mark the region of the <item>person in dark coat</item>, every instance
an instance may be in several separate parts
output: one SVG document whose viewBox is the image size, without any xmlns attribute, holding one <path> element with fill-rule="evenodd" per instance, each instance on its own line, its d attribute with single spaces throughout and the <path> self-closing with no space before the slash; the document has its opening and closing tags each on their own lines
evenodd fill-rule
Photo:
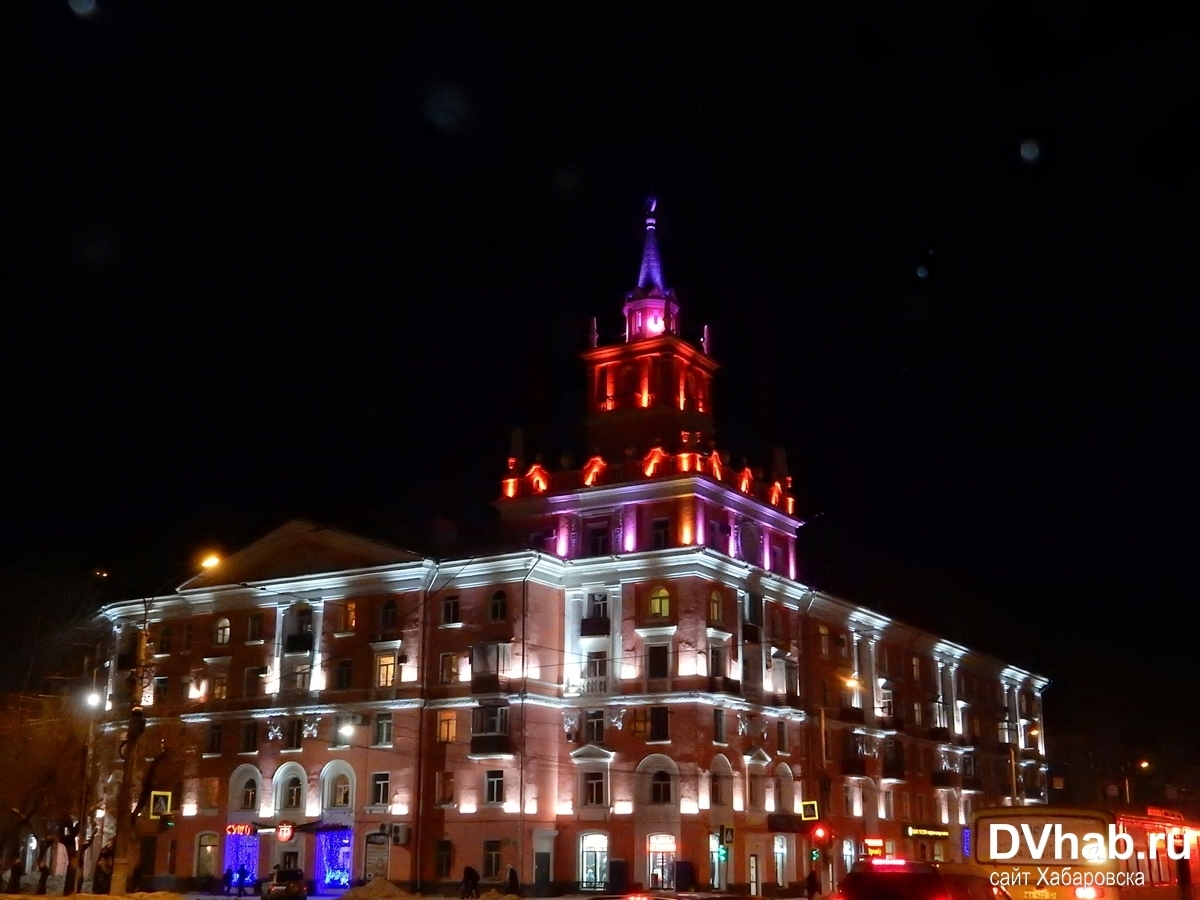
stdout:
<svg viewBox="0 0 1200 900">
<path fill-rule="evenodd" d="M 820 891 L 820 882 L 815 870 L 810 870 L 806 880 L 805 892 L 808 900 L 812 900 Z"/>
<path fill-rule="evenodd" d="M 21 892 L 21 880 L 24 874 L 25 869 L 24 865 L 19 856 L 14 857 L 10 867 L 8 880 L 6 888 L 6 892 L 16 894 Z"/>
<path fill-rule="evenodd" d="M 242 897 L 246 896 L 245 889 L 249 874 L 244 864 L 238 867 L 237 876 L 238 891 L 237 896 Z"/>
<path fill-rule="evenodd" d="M 479 873 L 471 866 L 464 867 L 462 890 L 462 896 L 463 900 L 467 900 L 467 898 L 476 898 L 480 897 L 478 888 L 480 877 Z"/>
<path fill-rule="evenodd" d="M 229 866 L 225 871 L 222 879 L 224 895 L 228 896 L 231 892 L 235 877 L 234 871 L 232 866 Z"/>
<path fill-rule="evenodd" d="M 506 894 L 519 896 L 520 885 L 518 873 L 514 867 L 509 866 L 506 882 Z"/>
</svg>

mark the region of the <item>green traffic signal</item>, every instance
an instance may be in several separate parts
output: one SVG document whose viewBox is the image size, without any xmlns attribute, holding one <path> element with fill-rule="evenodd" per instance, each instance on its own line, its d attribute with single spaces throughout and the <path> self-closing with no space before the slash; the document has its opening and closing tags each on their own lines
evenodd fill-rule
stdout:
<svg viewBox="0 0 1200 900">
<path fill-rule="evenodd" d="M 718 849 L 718 860 L 722 862 L 727 861 L 728 852 L 726 847 L 723 846 Z"/>
<path fill-rule="evenodd" d="M 820 859 L 820 850 L 814 849 L 810 852 L 811 860 L 815 862 Z"/>
</svg>

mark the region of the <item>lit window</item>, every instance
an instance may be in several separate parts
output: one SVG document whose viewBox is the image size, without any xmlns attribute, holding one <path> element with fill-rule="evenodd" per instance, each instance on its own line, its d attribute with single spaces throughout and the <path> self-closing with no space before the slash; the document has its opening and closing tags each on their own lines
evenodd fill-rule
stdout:
<svg viewBox="0 0 1200 900">
<path fill-rule="evenodd" d="M 223 618 L 217 621 L 214 637 L 214 640 L 217 645 L 225 645 L 229 643 L 230 639 L 230 632 L 231 628 L 229 619 Z"/>
<path fill-rule="evenodd" d="M 345 601 L 340 608 L 338 619 L 338 626 L 337 630 L 340 632 L 351 632 L 355 630 L 356 624 L 356 606 L 355 601 Z"/>
<path fill-rule="evenodd" d="M 453 684 L 460 682 L 460 674 L 461 656 L 457 653 L 444 653 L 440 655 L 440 682 L 443 684 Z"/>
<path fill-rule="evenodd" d="M 652 618 L 670 618 L 670 600 L 668 592 L 665 588 L 660 587 L 653 590 L 649 599 L 649 616 Z"/>
<path fill-rule="evenodd" d="M 456 737 L 456 723 L 457 719 L 456 714 L 453 710 L 439 710 L 437 716 L 437 740 L 442 743 L 446 743 L 453 742 Z"/>
<path fill-rule="evenodd" d="M 227 673 L 224 671 L 213 672 L 212 681 L 212 695 L 214 700 L 223 700 L 227 698 L 228 687 L 227 686 Z"/>
<path fill-rule="evenodd" d="M 720 591 L 714 590 L 709 597 L 708 618 L 710 622 L 718 623 L 722 621 L 722 597 Z"/>
<path fill-rule="evenodd" d="M 390 654 L 381 654 L 376 657 L 376 676 L 375 683 L 377 687 L 384 688 L 394 686 L 395 681 L 396 665 L 395 656 Z"/>
<path fill-rule="evenodd" d="M 490 602 L 489 611 L 489 616 L 491 621 L 505 621 L 508 617 L 507 597 L 505 591 L 498 591 L 493 594 Z"/>
<path fill-rule="evenodd" d="M 912 659 L 912 677 L 915 683 L 920 683 L 921 677 L 921 661 L 919 657 L 914 656 Z"/>
<path fill-rule="evenodd" d="M 349 746 L 349 735 L 342 732 L 345 729 L 349 730 L 353 728 L 353 719 L 349 716 L 337 716 L 333 718 L 332 737 L 332 745 L 336 747 L 344 747 Z"/>
<path fill-rule="evenodd" d="M 830 653 L 830 633 L 828 627 L 824 625 L 819 625 L 819 637 L 820 653 L 822 657 L 828 657 Z"/>
</svg>

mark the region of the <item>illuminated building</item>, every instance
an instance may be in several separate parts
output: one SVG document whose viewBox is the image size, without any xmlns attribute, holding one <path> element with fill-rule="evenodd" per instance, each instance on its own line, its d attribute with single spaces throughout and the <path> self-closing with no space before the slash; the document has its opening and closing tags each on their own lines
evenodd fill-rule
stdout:
<svg viewBox="0 0 1200 900">
<path fill-rule="evenodd" d="M 293 863 L 329 883 L 376 874 L 406 881 L 454 882 L 467 864 L 498 882 L 511 864 L 536 891 L 619 890 L 629 886 L 750 890 L 802 881 L 811 864 L 813 811 L 825 832 L 818 845 L 826 878 L 864 854 L 957 859 L 970 804 L 1010 802 L 1015 771 L 1017 802 L 1044 802 L 1044 732 L 1040 694 L 1047 680 L 815 589 L 799 573 L 794 540 L 800 522 L 782 454 L 766 474 L 717 450 L 707 332 L 697 345 L 684 340 L 680 304 L 664 282 L 651 203 L 638 285 L 626 296 L 624 341 L 587 348 L 587 451 L 579 468 L 557 470 L 513 456 L 500 480 L 497 506 L 505 541 L 528 549 L 437 561 L 302 523 L 291 523 L 149 605 L 154 689 L 148 715 L 181 716 L 202 748 L 179 779 L 179 817 L 145 870 L 184 878 L 220 872 L 233 860 L 252 860 L 257 873 Z M 115 635 L 110 669 L 111 735 L 119 735 L 130 633 L 148 617 L 140 599 L 104 610 Z"/>
</svg>

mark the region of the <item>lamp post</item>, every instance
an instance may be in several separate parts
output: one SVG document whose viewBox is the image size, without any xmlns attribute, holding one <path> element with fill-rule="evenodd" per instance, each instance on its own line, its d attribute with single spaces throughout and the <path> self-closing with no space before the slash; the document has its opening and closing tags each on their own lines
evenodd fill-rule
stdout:
<svg viewBox="0 0 1200 900">
<path fill-rule="evenodd" d="M 78 872 L 72 867 L 68 867 L 68 877 L 64 885 L 64 895 L 73 893 L 82 888 L 86 867 L 84 856 L 88 841 L 88 832 L 91 826 L 90 803 L 90 773 L 94 742 L 95 722 L 95 714 L 101 703 L 101 697 L 96 688 L 96 674 L 93 666 L 92 671 L 92 685 L 84 700 L 88 710 L 88 727 L 82 762 L 81 792 L 78 823 L 74 841 L 73 863 L 78 867 Z M 85 667 L 90 664 L 90 660 L 85 660 Z"/>
</svg>

